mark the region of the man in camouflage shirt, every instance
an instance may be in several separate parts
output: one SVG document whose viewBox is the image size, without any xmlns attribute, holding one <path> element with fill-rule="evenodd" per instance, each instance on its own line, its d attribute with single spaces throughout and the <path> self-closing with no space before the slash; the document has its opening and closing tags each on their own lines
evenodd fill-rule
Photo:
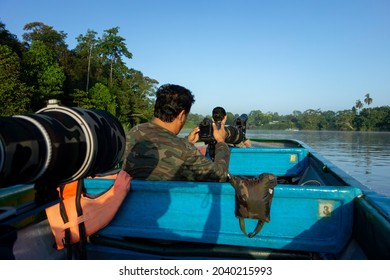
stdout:
<svg viewBox="0 0 390 280">
<path fill-rule="evenodd" d="M 127 172 L 134 178 L 141 178 L 149 180 L 177 180 L 200 181 L 218 181 L 222 182 L 227 180 L 230 155 L 229 148 L 225 142 L 226 132 L 224 128 L 226 117 L 225 117 L 219 130 L 213 122 L 213 135 L 217 143 L 215 146 L 215 156 L 214 161 L 209 160 L 198 150 L 194 144 L 199 140 L 199 128 L 194 128 L 190 133 L 187 138 L 181 138 L 177 136 L 184 125 L 192 105 L 195 102 L 194 97 L 188 89 L 178 85 L 167 84 L 161 86 L 156 93 L 157 98 L 155 103 L 154 114 L 154 119 L 150 122 L 138 125 L 131 129 L 127 138 L 126 158 L 124 162 L 123 169 Z"/>
</svg>

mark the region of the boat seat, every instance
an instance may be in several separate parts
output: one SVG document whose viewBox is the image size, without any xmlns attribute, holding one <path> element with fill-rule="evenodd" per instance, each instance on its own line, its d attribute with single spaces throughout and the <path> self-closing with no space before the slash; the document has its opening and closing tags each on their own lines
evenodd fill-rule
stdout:
<svg viewBox="0 0 390 280">
<path fill-rule="evenodd" d="M 308 152 L 306 149 L 298 147 L 282 148 L 269 148 L 253 147 L 251 148 L 232 148 L 231 151 L 229 167 L 229 172 L 234 175 L 256 176 L 262 173 L 271 173 L 279 177 L 299 177 L 308 166 Z"/>
<path fill-rule="evenodd" d="M 353 200 L 362 193 L 359 188 L 344 186 L 316 186 L 276 185 L 271 210 L 271 221 L 265 224 L 263 228 L 257 236 L 250 238 L 243 235 L 239 227 L 238 220 L 234 215 L 234 188 L 228 183 L 132 180 L 131 190 L 114 219 L 108 226 L 98 232 L 98 235 L 115 238 L 145 238 L 174 241 L 197 242 L 202 243 L 257 247 L 273 249 L 294 250 L 300 250 L 312 252 L 336 253 L 343 248 L 351 237 L 353 220 Z M 86 190 L 98 192 L 99 184 L 101 189 L 110 184 L 109 180 L 86 180 Z M 247 228 L 254 227 L 256 220 L 247 220 Z"/>
</svg>

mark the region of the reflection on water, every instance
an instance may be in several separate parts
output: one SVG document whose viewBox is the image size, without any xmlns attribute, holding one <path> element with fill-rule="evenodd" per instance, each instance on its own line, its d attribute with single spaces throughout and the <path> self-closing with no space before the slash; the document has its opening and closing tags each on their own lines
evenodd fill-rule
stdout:
<svg viewBox="0 0 390 280">
<path fill-rule="evenodd" d="M 264 139 L 294 139 L 302 141 L 309 145 L 326 158 L 355 178 L 372 190 L 385 195 L 390 196 L 390 187 L 388 183 L 390 180 L 390 132 L 355 132 L 321 131 L 276 131 L 250 130 L 246 132 L 249 138 Z"/>
</svg>

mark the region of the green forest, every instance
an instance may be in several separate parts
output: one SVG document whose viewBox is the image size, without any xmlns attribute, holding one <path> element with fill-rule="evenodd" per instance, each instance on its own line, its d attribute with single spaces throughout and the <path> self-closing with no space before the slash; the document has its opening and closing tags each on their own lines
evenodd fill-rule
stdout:
<svg viewBox="0 0 390 280">
<path fill-rule="evenodd" d="M 157 79 L 149 77 L 140 71 L 127 66 L 123 59 L 131 59 L 133 55 L 126 45 L 126 39 L 120 36 L 120 27 L 113 27 L 102 31 L 101 36 L 95 30 L 88 30 L 77 37 L 77 46 L 71 50 L 66 43 L 67 35 L 64 31 L 58 31 L 41 22 L 33 22 L 25 24 L 22 42 L 7 29 L 5 23 L 0 22 L 0 116 L 9 116 L 36 111 L 44 107 L 48 99 L 59 99 L 63 105 L 107 110 L 117 117 L 126 129 L 152 118 L 155 93 L 159 84 Z M 340 111 L 322 111 L 318 109 L 308 109 L 304 112 L 296 111 L 289 115 L 253 110 L 248 113 L 247 127 L 254 129 L 276 129 L 327 130 L 376 131 L 390 131 L 390 106 L 374 107 L 374 97 L 369 93 L 365 93 L 355 101 L 351 99 L 351 108 Z M 197 126 L 206 116 L 191 113 L 186 124 L 188 128 Z M 228 111 L 228 123 L 232 124 L 237 114 Z"/>
</svg>

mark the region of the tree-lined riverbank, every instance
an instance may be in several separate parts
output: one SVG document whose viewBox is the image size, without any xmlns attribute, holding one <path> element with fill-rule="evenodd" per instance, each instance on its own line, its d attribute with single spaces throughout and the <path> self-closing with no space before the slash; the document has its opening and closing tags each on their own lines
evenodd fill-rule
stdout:
<svg viewBox="0 0 390 280">
<path fill-rule="evenodd" d="M 131 127 L 136 124 L 150 120 L 152 116 L 155 93 L 159 83 L 156 79 L 148 77 L 138 70 L 128 67 L 124 60 L 133 58 L 133 53 L 127 48 L 126 39 L 120 36 L 118 26 L 104 30 L 100 37 L 95 30 L 87 30 L 85 34 L 80 34 L 77 38 L 78 43 L 74 49 L 69 49 L 66 43 L 67 34 L 63 31 L 57 31 L 42 22 L 27 23 L 24 28 L 23 41 L 7 30 L 4 23 L 0 22 L 0 116 L 6 116 L 34 112 L 45 106 L 48 99 L 55 98 L 61 100 L 64 105 L 107 110 L 117 117 L 125 127 Z M 229 108 L 225 108 L 228 113 L 228 123 L 233 125 L 235 116 L 244 113 L 248 114 L 248 128 L 282 130 L 287 129 L 312 130 L 390 131 L 390 106 L 373 107 L 374 98 L 367 92 L 362 100 L 351 101 L 351 109 L 339 111 L 323 111 L 309 108 L 303 112 L 295 111 L 288 115 L 280 115 L 274 112 L 261 112 L 248 101 L 248 112 L 229 112 Z M 186 127 L 196 127 L 206 116 L 190 113 Z M 210 115 L 213 108 L 220 104 L 211 104 Z"/>
</svg>

